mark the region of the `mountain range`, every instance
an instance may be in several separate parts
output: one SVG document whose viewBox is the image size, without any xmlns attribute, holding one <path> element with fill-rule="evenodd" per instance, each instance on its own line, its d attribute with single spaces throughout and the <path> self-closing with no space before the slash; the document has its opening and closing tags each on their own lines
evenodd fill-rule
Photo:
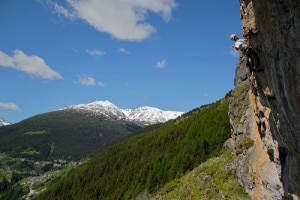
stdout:
<svg viewBox="0 0 300 200">
<path fill-rule="evenodd" d="M 77 112 L 84 113 L 95 116 L 101 116 L 109 120 L 117 120 L 131 122 L 138 124 L 136 125 L 144 126 L 151 125 L 159 123 L 163 123 L 171 119 L 175 119 L 183 114 L 183 112 L 171 111 L 167 111 L 161 110 L 157 108 L 145 106 L 132 109 L 121 109 L 109 101 L 96 101 L 91 103 L 85 104 L 72 105 L 62 109 L 63 110 L 67 110 Z"/>
<path fill-rule="evenodd" d="M 97 101 L 87 104 L 82 104 L 69 106 L 55 111 L 40 114 L 26 119 L 14 124 L 0 127 L 0 152 L 4 152 L 13 157 L 24 157 L 37 160 L 59 159 L 61 158 L 78 160 L 89 155 L 95 150 L 113 141 L 117 140 L 134 132 L 148 125 L 161 124 L 171 119 L 176 118 L 182 114 L 181 112 L 167 111 L 163 111 L 157 108 L 145 107 L 124 110 L 119 108 L 109 101 Z M 7 124 L 3 119 L 3 124 Z"/>
<path fill-rule="evenodd" d="M 184 112 L 171 111 L 167 111 L 159 109 L 154 107 L 144 106 L 133 109 L 123 109 L 119 108 L 114 104 L 107 100 L 105 101 L 95 101 L 91 103 L 85 104 L 81 104 L 71 105 L 66 107 L 58 110 L 65 110 L 85 114 L 92 116 L 100 116 L 108 120 L 117 120 L 130 122 L 135 123 L 138 125 L 143 126 L 151 125 L 159 123 L 163 123 L 171 119 L 174 119 L 182 115 Z M 12 125 L 11 123 L 0 117 L 0 126 Z"/>
</svg>

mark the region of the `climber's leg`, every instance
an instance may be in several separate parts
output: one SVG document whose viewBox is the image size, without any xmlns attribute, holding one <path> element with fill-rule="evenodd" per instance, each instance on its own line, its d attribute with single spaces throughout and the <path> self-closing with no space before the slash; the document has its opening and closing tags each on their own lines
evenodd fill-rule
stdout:
<svg viewBox="0 0 300 200">
<path fill-rule="evenodd" d="M 252 64 L 254 69 L 257 70 L 259 67 L 259 60 L 258 56 L 254 50 L 250 49 L 249 50 L 249 57 L 251 58 Z"/>
<path fill-rule="evenodd" d="M 243 53 L 244 53 L 245 56 L 246 54 L 247 60 L 247 64 L 246 64 L 249 69 L 250 75 L 251 75 L 254 70 L 255 70 L 253 60 L 251 57 L 249 48 L 248 50 L 247 48 Z"/>
</svg>

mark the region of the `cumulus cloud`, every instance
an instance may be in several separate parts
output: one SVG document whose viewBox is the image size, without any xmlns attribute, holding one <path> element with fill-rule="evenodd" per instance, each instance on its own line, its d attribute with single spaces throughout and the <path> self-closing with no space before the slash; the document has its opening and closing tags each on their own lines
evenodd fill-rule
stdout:
<svg viewBox="0 0 300 200">
<path fill-rule="evenodd" d="M 12 103 L 10 103 L 0 102 L 0 107 L 6 109 L 16 111 L 20 111 L 21 110 L 16 104 Z"/>
<path fill-rule="evenodd" d="M 162 60 L 157 62 L 156 65 L 157 68 L 161 68 L 161 69 L 166 67 L 167 65 L 167 60 L 165 59 Z"/>
<path fill-rule="evenodd" d="M 13 55 L 11 56 L 10 56 L 5 53 L 1 51 L 0 52 L 0 66 L 5 67 L 7 67 L 19 70 L 24 72 L 32 76 L 48 79 L 61 79 L 62 77 L 59 73 L 51 69 L 46 63 L 43 59 L 35 55 L 27 55 L 22 51 L 17 49 L 13 51 Z"/>
<path fill-rule="evenodd" d="M 177 6 L 175 0 L 122 0 L 124 1 L 116 0 L 67 0 L 69 9 L 56 3 L 51 3 L 56 13 L 73 21 L 75 18 L 83 20 L 100 32 L 105 32 L 111 35 L 115 38 L 120 40 L 141 41 L 157 30 L 147 21 L 147 13 L 152 12 L 161 15 L 167 23 L 171 18 L 172 10 Z"/>
<path fill-rule="evenodd" d="M 97 49 L 92 50 L 86 49 L 86 52 L 91 55 L 96 56 L 103 56 L 107 53 L 105 51 L 99 50 L 95 50 Z"/>
<path fill-rule="evenodd" d="M 79 83 L 84 86 L 98 86 L 103 87 L 106 85 L 103 82 L 99 81 L 97 82 L 92 76 L 82 75 L 80 76 L 79 77 Z"/>
</svg>

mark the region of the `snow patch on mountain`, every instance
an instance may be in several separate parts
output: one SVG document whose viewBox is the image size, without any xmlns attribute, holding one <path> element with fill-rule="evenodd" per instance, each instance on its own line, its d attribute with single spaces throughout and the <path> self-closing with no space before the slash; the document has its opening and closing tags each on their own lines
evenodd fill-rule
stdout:
<svg viewBox="0 0 300 200">
<path fill-rule="evenodd" d="M 91 113 L 94 115 L 101 115 L 106 117 L 110 119 L 114 119 L 121 120 L 126 118 L 126 117 L 122 111 L 121 109 L 120 109 L 112 103 L 108 101 L 96 101 L 91 103 L 85 104 L 72 105 L 65 108 L 63 109 L 71 109 L 79 111 L 86 111 Z"/>
<path fill-rule="evenodd" d="M 123 111 L 130 120 L 135 121 L 137 121 L 146 122 L 144 123 L 151 122 L 148 124 L 161 123 L 165 122 L 171 119 L 174 119 L 183 114 L 182 112 L 168 111 L 164 111 L 157 108 L 156 108 L 145 106 L 134 109 L 129 109 L 123 110 Z"/>
<path fill-rule="evenodd" d="M 0 116 L 0 126 L 4 126 L 11 125 L 11 123 L 7 122 L 2 118 Z"/>
<path fill-rule="evenodd" d="M 91 114 L 104 116 L 109 119 L 121 120 L 133 122 L 143 125 L 148 125 L 165 122 L 169 120 L 174 119 L 182 115 L 184 112 L 168 111 L 161 110 L 157 108 L 145 106 L 134 109 L 121 109 L 112 103 L 108 101 L 97 101 L 87 104 L 81 104 L 68 106 L 63 110 L 73 110 L 85 112 L 89 112 Z"/>
</svg>

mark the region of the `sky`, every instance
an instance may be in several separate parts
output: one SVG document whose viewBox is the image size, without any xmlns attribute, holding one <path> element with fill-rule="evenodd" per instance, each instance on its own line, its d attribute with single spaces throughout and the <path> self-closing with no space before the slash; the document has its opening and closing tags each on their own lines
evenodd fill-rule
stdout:
<svg viewBox="0 0 300 200">
<path fill-rule="evenodd" d="M 150 106 L 165 110 L 187 112 L 200 106 L 214 102 L 222 98 L 234 87 L 233 83 L 236 65 L 239 57 L 231 47 L 233 45 L 229 38 L 230 34 L 234 33 L 241 35 L 241 21 L 239 17 L 239 0 L 212 0 L 208 1 L 192 0 L 25 0 L 0 0 L 0 117 L 10 122 L 15 123 L 35 115 L 60 109 L 70 105 L 90 103 L 94 101 L 109 101 L 122 109 L 136 108 L 142 106 Z"/>
</svg>

